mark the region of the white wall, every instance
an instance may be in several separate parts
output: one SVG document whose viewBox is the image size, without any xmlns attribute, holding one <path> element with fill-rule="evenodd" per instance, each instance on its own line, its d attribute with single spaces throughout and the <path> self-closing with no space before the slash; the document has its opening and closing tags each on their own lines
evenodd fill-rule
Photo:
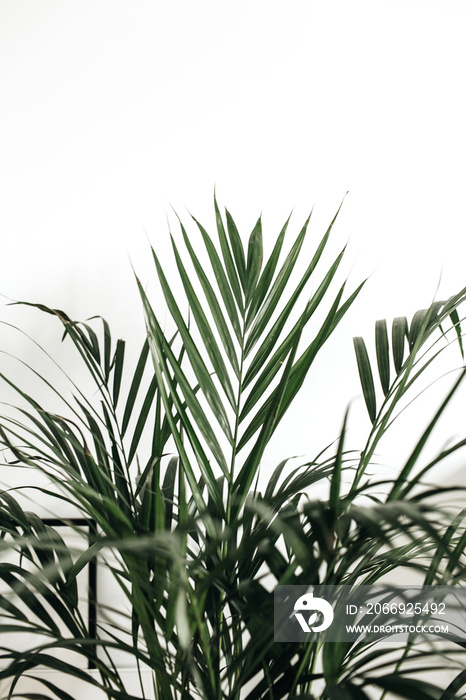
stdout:
<svg viewBox="0 0 466 700">
<path fill-rule="evenodd" d="M 161 250 L 166 245 L 169 204 L 211 223 L 213 187 L 248 232 L 260 211 L 272 237 L 294 206 L 296 228 L 315 204 L 313 231 L 319 236 L 349 189 L 336 234 L 338 245 L 350 238 L 347 268 L 353 285 L 371 273 L 365 293 L 318 365 L 276 442 L 265 468 L 289 454 L 313 455 L 337 435 L 347 403 L 359 394 L 351 336 L 372 334 L 374 319 L 412 313 L 431 302 L 442 272 L 439 296 L 448 296 L 466 285 L 464 269 L 466 222 L 464 203 L 466 154 L 464 80 L 466 3 L 462 0 L 184 0 L 0 0 L 0 292 L 10 298 L 42 302 L 82 319 L 99 312 L 111 321 L 117 335 L 143 334 L 142 316 L 129 258 L 146 284 L 153 278 L 146 237 Z M 4 308 L 0 318 L 24 324 L 46 344 L 59 337 L 48 323 L 24 310 Z M 382 462 L 404 454 L 419 425 L 403 424 Z M 354 434 L 362 436 L 368 425 L 361 399 L 355 401 L 352 415 Z M 29 344 L 2 334 L 0 342 L 29 359 Z M 463 425 L 459 410 L 446 424 L 440 442 Z"/>
<path fill-rule="evenodd" d="M 0 7 L 0 168 L 1 292 L 11 298 L 33 300 L 60 307 L 78 319 L 100 312 L 114 324 L 116 334 L 142 333 L 142 318 L 129 258 L 145 283 L 153 278 L 145 232 L 153 244 L 164 248 L 167 240 L 166 216 L 172 203 L 182 214 L 187 208 L 203 221 L 212 223 L 212 188 L 248 231 L 262 210 L 271 237 L 294 206 L 296 228 L 314 204 L 314 235 L 321 233 L 348 189 L 336 236 L 338 245 L 350 238 L 347 267 L 353 285 L 372 273 L 365 292 L 315 372 L 276 444 L 280 456 L 303 453 L 311 456 L 337 435 L 347 402 L 359 394 L 351 336 L 371 335 L 375 318 L 411 313 L 432 301 L 442 272 L 440 297 L 465 286 L 464 264 L 466 217 L 463 206 L 466 156 L 464 83 L 466 6 L 463 0 L 321 0 L 234 0 L 175 0 L 168 2 L 117 0 L 2 0 Z M 1 317 L 21 323 L 27 317 L 31 330 L 46 337 L 49 328 L 23 311 L 4 309 Z M 368 428 L 361 400 L 354 404 L 353 417 L 356 433 Z M 412 428 L 404 427 L 400 438 L 408 437 Z"/>
</svg>

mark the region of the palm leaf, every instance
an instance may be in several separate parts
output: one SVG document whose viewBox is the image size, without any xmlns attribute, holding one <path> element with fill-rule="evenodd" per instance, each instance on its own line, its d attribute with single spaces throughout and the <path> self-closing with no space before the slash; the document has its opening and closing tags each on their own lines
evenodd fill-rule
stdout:
<svg viewBox="0 0 466 700">
<path fill-rule="evenodd" d="M 195 253 L 188 236 L 182 224 L 180 224 L 183 235 L 184 243 L 194 265 L 196 273 L 204 293 L 218 332 L 222 342 L 224 350 L 237 377 L 239 376 L 239 369 L 238 360 L 235 352 L 233 340 L 230 333 L 227 322 L 222 311 L 215 292 L 198 258 Z"/>
<path fill-rule="evenodd" d="M 243 251 L 239 248 L 237 240 L 233 238 L 230 245 L 227 238 L 221 214 L 215 196 L 214 197 L 214 202 L 217 230 L 221 250 L 224 262 L 224 267 L 230 284 L 231 292 L 236 302 L 239 311 L 242 317 L 244 311 L 244 307 L 238 271 L 234 261 L 234 256 L 231 250 L 236 248 L 236 257 L 239 258 Z"/>
<path fill-rule="evenodd" d="M 396 374 L 399 373 L 403 365 L 405 338 L 409 338 L 407 319 L 404 317 L 398 317 L 393 320 L 392 329 L 392 348 L 394 364 Z"/>
<path fill-rule="evenodd" d="M 245 283 L 245 307 L 248 308 L 253 297 L 258 279 L 261 271 L 263 259 L 262 224 L 260 217 L 249 237 Z"/>
<path fill-rule="evenodd" d="M 371 422 L 375 423 L 377 413 L 376 402 L 375 389 L 372 371 L 366 346 L 364 340 L 360 336 L 353 339 L 359 374 L 364 398 Z"/>
<path fill-rule="evenodd" d="M 221 260 L 212 240 L 203 226 L 195 219 L 193 219 L 197 225 L 202 235 L 206 250 L 208 254 L 214 275 L 216 279 L 217 285 L 231 324 L 239 343 L 241 343 L 241 331 L 239 318 L 237 309 L 235 299 L 230 287 L 227 275 L 222 265 Z"/>
<path fill-rule="evenodd" d="M 386 320 L 380 320 L 376 322 L 376 346 L 377 362 L 382 389 L 385 396 L 388 394 L 390 383 L 390 367 L 389 346 Z"/>
<path fill-rule="evenodd" d="M 206 350 L 211 362 L 216 376 L 232 408 L 235 403 L 235 397 L 224 360 L 202 306 L 195 292 L 177 249 L 177 248 L 172 238 L 172 243 L 176 261 L 180 275 L 186 294 L 188 301 Z M 225 421 L 229 431 L 228 419 L 225 415 Z M 189 350 L 187 345 L 187 350 L 189 355 Z M 217 404 L 214 405 L 216 410 Z"/>
<path fill-rule="evenodd" d="M 459 306 L 466 298 L 466 290 L 416 313 L 409 325 L 403 316 L 392 321 L 390 343 L 387 321 L 376 321 L 374 363 L 362 337 L 354 341 L 362 388 L 372 424 L 363 451 L 346 452 L 347 411 L 337 440 L 303 465 L 283 459 L 261 489 L 258 473 L 271 438 L 305 381 L 313 362 L 357 297 L 362 284 L 344 297 L 345 283 L 332 290 L 345 250 L 324 266 L 323 258 L 335 217 L 297 275 L 310 220 L 303 225 L 287 250 L 283 250 L 287 221 L 266 255 L 262 243 L 268 239 L 260 218 L 244 241 L 229 210 L 224 221 L 215 198 L 216 241 L 196 219 L 192 236 L 180 222 L 180 242 L 171 239 L 178 280 L 167 279 L 162 259 L 152 251 L 162 299 L 151 303 L 138 281 L 148 336 L 128 376 L 125 341 L 113 342 L 109 325 L 99 317 L 77 324 L 61 310 L 31 305 L 58 318 L 90 377 L 95 397 L 71 381 L 72 395 L 59 415 L 6 375 L 2 379 L 17 395 L 16 413 L 1 420 L 0 438 L 11 466 L 21 464 L 43 471 L 51 485 L 36 491 L 61 507 L 77 507 L 85 522 L 97 522 L 90 545 L 73 550 L 34 513 L 27 513 L 8 491 L 0 494 L 0 548 L 14 558 L 0 563 L 1 585 L 18 598 L 0 596 L 0 614 L 3 634 L 1 679 L 10 679 L 13 694 L 22 675 L 36 675 L 36 663 L 79 677 L 57 654 L 71 649 L 96 665 L 96 675 L 78 672 L 112 699 L 133 697 L 118 674 L 113 654 L 117 649 L 153 672 L 154 696 L 168 700 L 204 698 L 238 700 L 240 693 L 249 699 L 306 697 L 366 699 L 374 689 L 412 698 L 450 698 L 464 687 L 464 672 L 459 672 L 445 692 L 408 674 L 410 661 L 429 669 L 436 651 L 422 652 L 409 645 L 397 651 L 375 648 L 367 639 L 355 645 L 274 644 L 272 585 L 376 584 L 382 577 L 420 574 L 427 583 L 465 580 L 466 519 L 462 507 L 437 508 L 432 501 L 448 492 L 440 487 L 422 485 L 432 469 L 466 445 L 464 436 L 422 462 L 426 443 L 459 387 L 464 371 L 428 424 L 396 478 L 370 479 L 376 446 L 387 433 L 403 400 L 453 337 L 463 352 Z M 119 604 L 102 601 L 95 639 L 90 637 L 79 608 L 79 580 L 90 561 L 96 556 L 119 588 L 130 614 L 122 616 Z M 36 648 L 9 648 L 7 635 L 32 633 Z M 69 700 L 68 690 L 46 680 L 41 694 Z M 57 400 L 63 392 L 44 377 L 43 385 Z M 328 498 L 316 498 L 318 485 L 329 488 Z M 355 473 L 352 486 L 345 485 L 344 473 Z M 464 660 L 464 648 L 458 644 L 459 669 Z M 198 250 L 197 239 L 205 246 L 206 263 Z"/>
<path fill-rule="evenodd" d="M 227 229 L 230 241 L 230 245 L 243 292 L 246 293 L 246 286 L 247 270 L 243 245 L 235 223 L 232 216 L 226 208 L 225 210 L 227 225 Z"/>
<path fill-rule="evenodd" d="M 218 421 L 228 440 L 231 442 L 232 437 L 227 413 L 222 402 L 211 376 L 199 351 L 197 345 L 193 342 L 191 334 L 188 327 L 184 321 L 182 315 L 171 291 L 171 287 L 168 283 L 166 279 L 156 254 L 152 248 L 153 255 L 159 279 L 161 283 L 164 295 L 174 319 L 193 369 L 199 382 L 203 389 L 203 393 L 206 398 L 215 417 Z M 146 312 L 148 308 L 148 300 L 144 295 L 143 299 Z M 153 311 L 150 318 L 155 319 Z M 159 326 L 158 335 L 162 334 Z M 141 293 L 143 288 L 139 285 Z M 184 388 L 187 389 L 187 383 Z"/>
<path fill-rule="evenodd" d="M 251 320 L 255 318 L 258 310 L 261 306 L 270 287 L 278 264 L 290 218 L 289 217 L 282 228 L 276 240 L 274 247 L 258 281 L 249 306 L 247 312 L 245 329 L 248 330 Z"/>
</svg>

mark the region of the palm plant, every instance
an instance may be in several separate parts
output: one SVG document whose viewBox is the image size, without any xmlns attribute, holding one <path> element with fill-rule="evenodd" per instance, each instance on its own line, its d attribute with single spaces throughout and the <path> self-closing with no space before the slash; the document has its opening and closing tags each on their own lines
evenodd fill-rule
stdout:
<svg viewBox="0 0 466 700">
<path fill-rule="evenodd" d="M 70 400 L 43 375 L 40 380 L 63 402 L 59 413 L 48 410 L 28 391 L 3 373 L 2 381 L 17 394 L 16 412 L 7 411 L 0 428 L 6 463 L 40 471 L 48 481 L 36 488 L 54 504 L 54 521 L 28 509 L 25 499 L 6 488 L 0 495 L 0 519 L 5 560 L 0 563 L 1 659 L 0 679 L 8 683 L 8 696 L 70 698 L 69 678 L 88 682 L 111 698 L 153 697 L 159 699 L 365 698 L 390 691 L 407 698 L 452 698 L 466 685 L 463 647 L 426 649 L 412 644 L 388 649 L 367 640 L 344 644 L 274 643 L 273 590 L 277 584 L 369 584 L 395 572 L 415 571 L 425 584 L 460 584 L 464 576 L 465 513 L 458 507 L 435 504 L 444 489 L 423 485 L 432 469 L 466 444 L 465 438 L 423 462 L 423 447 L 465 376 L 462 371 L 395 479 L 368 478 L 379 443 L 422 376 L 454 336 L 462 350 L 459 308 L 466 296 L 466 290 L 407 319 L 394 319 L 390 343 L 385 322 L 376 323 L 376 364 L 372 363 L 362 338 L 355 339 L 356 358 L 371 426 L 363 451 L 350 453 L 345 446 L 347 416 L 335 444 L 300 466 L 283 458 L 264 486 L 259 477 L 260 465 L 274 432 L 302 385 L 316 357 L 361 291 L 362 284 L 345 296 L 345 283 L 333 290 L 344 249 L 320 272 L 336 215 L 293 286 L 297 262 L 302 256 L 309 218 L 284 255 L 286 221 L 265 261 L 260 218 L 245 244 L 229 211 L 222 215 L 215 200 L 216 241 L 195 218 L 192 224 L 203 250 L 180 221 L 180 241 L 171 240 L 179 280 L 167 279 L 162 259 L 151 250 L 164 304 L 153 303 L 138 280 L 148 336 L 128 380 L 124 340 L 113 341 L 109 325 L 100 319 L 82 323 L 72 321 L 65 312 L 33 303 L 39 311 L 54 315 L 77 350 L 94 388 L 90 392 L 75 384 Z M 80 603 L 79 578 L 92 561 L 112 576 L 121 597 L 115 604 L 98 589 L 97 619 L 88 619 Z M 413 669 L 432 668 L 445 654 L 459 669 L 447 691 L 412 675 Z M 129 690 L 118 667 L 118 653 L 128 657 L 141 675 L 138 691 Z M 58 520 L 83 538 L 82 546 L 72 545 L 61 536 Z M 326 500 L 312 499 L 313 486 L 328 482 L 329 494 Z M 21 690 L 25 677 L 38 679 L 43 689 Z M 63 683 L 39 672 L 43 667 L 65 673 Z M 315 290 L 303 304 L 310 281 Z M 151 688 L 143 683 L 149 671 Z M 80 518 L 73 522 L 69 508 Z"/>
</svg>

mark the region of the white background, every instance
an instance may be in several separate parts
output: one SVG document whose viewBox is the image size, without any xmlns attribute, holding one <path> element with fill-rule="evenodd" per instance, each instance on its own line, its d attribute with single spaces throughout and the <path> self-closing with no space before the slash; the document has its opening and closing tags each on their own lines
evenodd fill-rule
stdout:
<svg viewBox="0 0 466 700">
<path fill-rule="evenodd" d="M 408 314 L 466 286 L 464 267 L 466 224 L 464 205 L 466 148 L 466 101 L 464 96 L 466 3 L 462 0 L 234 0 L 78 0 L 0 0 L 0 177 L 1 293 L 10 298 L 41 302 L 62 309 L 78 320 L 98 313 L 108 318 L 117 336 L 143 336 L 143 322 L 130 260 L 151 293 L 156 291 L 147 238 L 164 255 L 167 248 L 167 218 L 172 204 L 183 217 L 188 209 L 212 230 L 214 185 L 220 202 L 231 210 L 246 236 L 263 211 L 266 246 L 294 207 L 294 233 L 314 205 L 311 235 L 319 237 L 348 190 L 335 235 L 335 250 L 349 240 L 346 269 L 353 287 L 370 274 L 365 291 L 311 374 L 290 418 L 284 422 L 267 465 L 293 453 L 313 456 L 338 434 L 346 404 L 354 398 L 352 417 L 355 435 L 369 428 L 359 390 L 351 337 L 362 334 L 371 342 L 374 319 Z M 51 331 L 42 317 L 4 308 L 2 318 L 27 324 L 41 340 Z M 416 432 L 416 415 L 387 451 L 407 442 Z M 462 415 L 458 412 L 453 432 L 462 429 Z M 19 340 L 15 351 L 29 353 Z"/>
</svg>

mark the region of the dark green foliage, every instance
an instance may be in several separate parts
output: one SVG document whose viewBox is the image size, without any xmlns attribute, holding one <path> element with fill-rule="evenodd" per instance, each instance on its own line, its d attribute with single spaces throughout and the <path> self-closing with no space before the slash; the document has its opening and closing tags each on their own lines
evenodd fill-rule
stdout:
<svg viewBox="0 0 466 700">
<path fill-rule="evenodd" d="M 62 510 L 72 506 L 86 522 L 97 524 L 90 537 L 76 526 L 82 544 L 72 546 L 8 489 L 0 494 L 1 545 L 6 557 L 0 565 L 1 682 L 10 679 L 13 696 L 27 675 L 41 679 L 42 693 L 22 693 L 22 697 L 71 699 L 66 686 L 35 673 L 39 665 L 97 686 L 110 698 L 154 697 L 158 700 L 252 700 L 306 698 L 365 700 L 389 692 L 412 699 L 458 697 L 465 684 L 463 648 L 444 651 L 459 667 L 447 691 L 411 674 L 409 663 L 415 659 L 419 672 L 436 666 L 443 650 L 420 651 L 415 645 L 385 648 L 364 641 L 353 644 L 276 644 L 273 638 L 273 588 L 278 584 L 373 584 L 385 576 L 413 571 L 428 584 L 464 580 L 465 512 L 433 505 L 442 488 L 422 486 L 431 469 L 466 444 L 465 438 L 424 462 L 420 458 L 427 439 L 462 382 L 460 375 L 395 479 L 370 481 L 368 474 L 377 447 L 411 388 L 454 334 L 463 353 L 459 308 L 466 291 L 415 314 L 410 325 L 404 317 L 393 320 L 390 342 L 386 321 L 376 321 L 374 363 L 362 337 L 354 340 L 361 385 L 370 419 L 370 433 L 361 453 L 347 452 L 345 440 L 349 417 L 347 412 L 337 441 L 305 465 L 283 459 L 262 488 L 258 473 L 265 452 L 284 415 L 298 393 L 317 356 L 359 294 L 362 284 L 345 296 L 345 282 L 333 287 L 344 251 L 320 269 L 335 218 L 315 247 L 300 277 L 296 271 L 309 226 L 309 219 L 284 254 L 287 220 L 267 256 L 260 218 L 244 243 L 230 212 L 222 214 L 215 200 L 216 240 L 195 220 L 192 234 L 180 223 L 180 241 L 171 240 L 179 280 L 167 279 L 162 258 L 152 251 L 163 304 L 152 302 L 138 281 L 148 334 L 133 368 L 129 367 L 124 340 L 114 341 L 106 321 L 73 322 L 64 312 L 33 304 L 39 311 L 54 315 L 77 350 L 93 384 L 91 392 L 74 385 L 74 396 L 65 401 L 59 388 L 42 378 L 63 404 L 57 416 L 3 372 L 2 381 L 17 392 L 17 411 L 2 418 L 0 431 L 5 463 L 23 465 L 44 473 L 47 485 L 36 487 Z M 79 602 L 80 579 L 93 558 L 112 575 L 123 604 L 101 593 L 95 638 Z M 151 685 L 131 696 L 119 672 L 115 652 L 126 652 L 141 672 L 152 672 Z M 327 482 L 329 499 L 314 499 L 313 488 Z"/>
</svg>

